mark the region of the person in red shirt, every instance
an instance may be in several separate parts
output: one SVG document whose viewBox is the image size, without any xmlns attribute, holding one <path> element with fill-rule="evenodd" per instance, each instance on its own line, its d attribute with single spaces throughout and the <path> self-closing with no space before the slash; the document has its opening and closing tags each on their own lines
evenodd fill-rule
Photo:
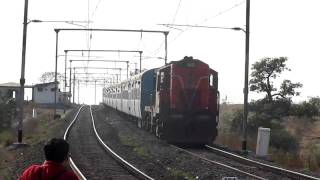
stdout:
<svg viewBox="0 0 320 180">
<path fill-rule="evenodd" d="M 45 162 L 41 165 L 32 165 L 25 170 L 20 177 L 19 180 L 79 180 L 75 173 L 69 170 L 67 170 L 68 164 L 69 149 L 69 145 L 64 139 L 58 138 L 54 138 L 49 141 L 46 144 L 43 149 L 44 149 L 45 157 Z"/>
</svg>

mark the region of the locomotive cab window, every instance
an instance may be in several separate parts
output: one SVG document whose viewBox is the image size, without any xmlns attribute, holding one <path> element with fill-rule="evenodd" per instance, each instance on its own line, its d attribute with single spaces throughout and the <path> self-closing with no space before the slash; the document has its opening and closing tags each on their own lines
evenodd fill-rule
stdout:
<svg viewBox="0 0 320 180">
<path fill-rule="evenodd" d="M 164 81 L 164 72 L 161 72 L 160 75 L 160 83 L 162 84 Z"/>
<path fill-rule="evenodd" d="M 211 87 L 217 90 L 218 88 L 218 78 L 216 74 L 210 74 L 209 81 L 209 83 L 210 87 Z"/>
<path fill-rule="evenodd" d="M 159 78 L 158 89 L 159 90 L 164 90 L 164 77 L 165 79 L 164 75 L 165 77 L 164 72 L 160 72 L 160 74 L 158 78 Z"/>
<path fill-rule="evenodd" d="M 212 87 L 214 86 L 214 77 L 211 73 L 209 79 L 209 86 Z"/>
</svg>

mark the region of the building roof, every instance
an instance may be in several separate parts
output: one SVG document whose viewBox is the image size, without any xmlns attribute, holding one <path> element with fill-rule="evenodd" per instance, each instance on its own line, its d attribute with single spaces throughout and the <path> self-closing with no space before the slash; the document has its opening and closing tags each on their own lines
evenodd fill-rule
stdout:
<svg viewBox="0 0 320 180">
<path fill-rule="evenodd" d="M 20 88 L 20 84 L 19 83 L 11 82 L 7 82 L 9 83 L 4 83 L 0 84 L 0 88 L 12 88 L 16 89 Z M 30 85 L 24 85 L 24 88 L 31 88 L 34 86 Z"/>
<path fill-rule="evenodd" d="M 55 82 L 49 82 L 47 83 L 35 84 L 34 87 L 45 86 L 52 85 L 50 84 L 55 84 Z M 56 83 L 59 84 L 59 82 Z"/>
<path fill-rule="evenodd" d="M 18 83 L 13 82 L 10 82 L 6 83 L 0 84 L 0 87 L 20 87 L 20 84 Z"/>
</svg>

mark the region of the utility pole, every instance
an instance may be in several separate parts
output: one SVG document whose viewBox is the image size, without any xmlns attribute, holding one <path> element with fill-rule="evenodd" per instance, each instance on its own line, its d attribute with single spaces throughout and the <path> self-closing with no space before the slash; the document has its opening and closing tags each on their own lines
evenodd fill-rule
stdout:
<svg viewBox="0 0 320 180">
<path fill-rule="evenodd" d="M 207 26 L 191 25 L 171 24 L 160 24 L 168 27 L 173 26 L 195 27 L 199 28 L 226 29 L 240 31 L 240 30 L 244 32 L 246 36 L 245 39 L 245 78 L 243 91 L 244 95 L 244 107 L 242 123 L 242 149 L 246 154 L 247 148 L 247 126 L 248 106 L 248 92 L 249 92 L 248 88 L 249 60 L 249 44 L 250 24 L 250 0 L 246 0 L 246 28 L 245 30 L 240 27 L 219 27 Z M 166 45 L 165 43 L 165 48 L 167 48 Z"/>
<path fill-rule="evenodd" d="M 246 29 L 245 34 L 246 32 L 245 49 L 245 75 L 244 94 L 244 104 L 243 123 L 243 130 L 242 149 L 245 153 L 247 150 L 247 125 L 248 107 L 248 82 L 249 64 L 249 41 L 250 23 L 250 0 L 246 0 Z"/>
<path fill-rule="evenodd" d="M 72 96 L 73 94 L 73 105 L 75 101 L 75 99 L 74 101 L 75 97 L 75 69 L 74 67 L 74 71 L 73 82 L 73 91 Z"/>
<path fill-rule="evenodd" d="M 142 51 L 139 52 L 140 60 L 140 74 L 142 71 Z"/>
<path fill-rule="evenodd" d="M 129 61 L 127 61 L 127 80 L 129 77 Z"/>
<path fill-rule="evenodd" d="M 80 104 L 79 98 L 80 90 L 80 82 L 78 78 L 78 104 Z"/>
<path fill-rule="evenodd" d="M 19 118 L 18 125 L 18 144 L 22 144 L 23 126 L 23 115 L 24 107 L 23 109 L 24 97 L 24 93 L 25 75 L 25 64 L 26 46 L 27 33 L 27 29 L 28 21 L 27 23 L 28 17 L 28 0 L 25 0 L 24 14 L 23 33 L 22 53 L 21 75 L 20 82 L 20 94 L 17 111 L 18 115 L 18 120 Z"/>
<path fill-rule="evenodd" d="M 167 65 L 167 37 L 169 32 L 164 32 L 165 38 L 165 65 Z"/>
<path fill-rule="evenodd" d="M 57 93 L 58 87 L 57 82 L 58 84 L 57 79 L 57 69 L 58 53 L 58 36 L 59 30 L 57 29 L 55 29 L 56 35 L 56 50 L 55 54 L 56 52 L 55 59 L 55 81 L 54 79 L 55 84 L 54 99 L 54 120 L 56 117 L 57 103 L 56 98 L 57 100 Z"/>
<path fill-rule="evenodd" d="M 96 80 L 94 81 L 95 89 L 95 99 L 94 103 L 96 106 Z"/>
<path fill-rule="evenodd" d="M 67 82 L 67 74 L 66 76 L 67 72 L 67 55 L 68 51 L 66 49 L 65 51 L 65 73 L 64 77 L 65 83 L 64 88 L 64 92 L 66 92 Z"/>
<path fill-rule="evenodd" d="M 74 95 L 72 94 L 71 93 L 72 87 L 72 60 L 70 60 L 70 70 L 69 74 L 70 72 L 69 77 L 69 89 L 70 101 L 71 103 L 71 94 L 72 96 Z"/>
</svg>

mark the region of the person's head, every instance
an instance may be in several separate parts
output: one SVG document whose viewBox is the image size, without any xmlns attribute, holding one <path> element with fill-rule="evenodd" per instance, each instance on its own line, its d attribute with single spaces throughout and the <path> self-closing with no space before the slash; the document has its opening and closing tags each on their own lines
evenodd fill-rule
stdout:
<svg viewBox="0 0 320 180">
<path fill-rule="evenodd" d="M 69 145 L 64 139 L 58 138 L 54 138 L 50 140 L 49 140 L 44 147 L 44 151 L 46 160 L 51 161 L 53 161 L 61 163 L 68 158 L 69 146 Z"/>
</svg>

